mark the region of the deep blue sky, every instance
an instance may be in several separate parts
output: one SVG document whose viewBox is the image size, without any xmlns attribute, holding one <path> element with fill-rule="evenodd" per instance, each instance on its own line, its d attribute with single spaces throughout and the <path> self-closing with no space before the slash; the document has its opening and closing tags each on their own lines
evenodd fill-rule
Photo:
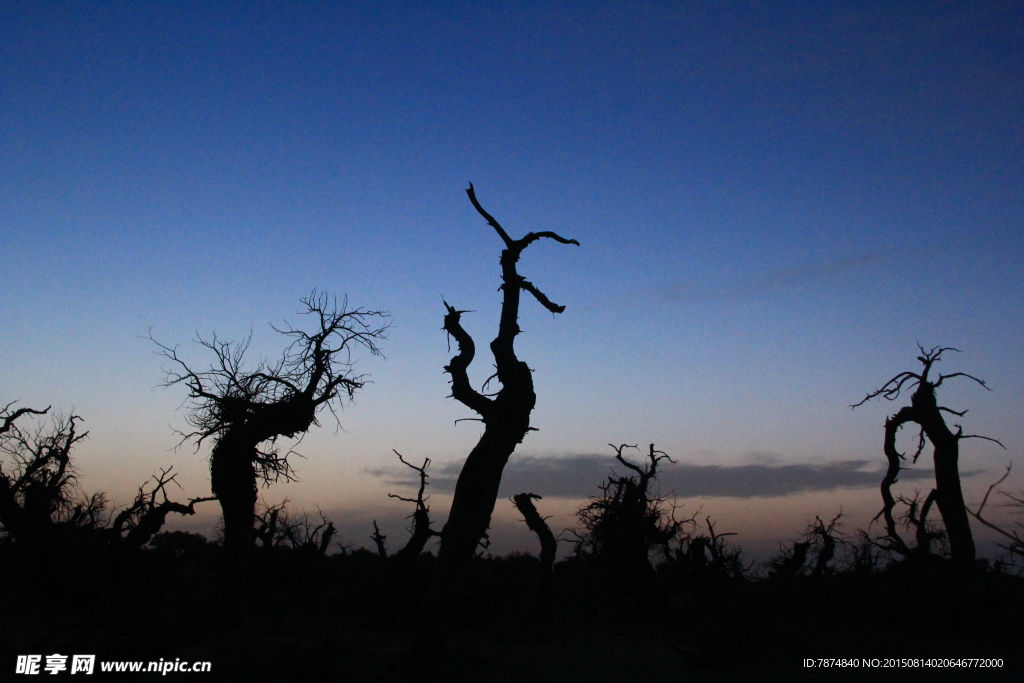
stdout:
<svg viewBox="0 0 1024 683">
<path fill-rule="evenodd" d="M 181 389 L 154 389 L 164 377 L 148 333 L 202 365 L 206 357 L 188 342 L 198 333 L 237 339 L 254 330 L 253 353 L 277 354 L 282 344 L 266 323 L 297 322 L 298 298 L 318 287 L 394 315 L 386 360 L 362 363 L 375 380 L 342 415 L 343 432 L 323 429 L 303 443 L 298 482 L 266 492 L 354 519 L 384 499 L 391 448 L 451 465 L 468 452 L 479 430 L 446 395 L 442 299 L 475 312 L 465 322 L 483 350 L 496 328 L 499 240 L 472 209 L 463 191 L 472 180 L 483 204 L 513 234 L 546 228 L 581 241 L 581 248 L 538 243 L 527 251 L 520 270 L 568 310 L 555 318 L 524 300 L 520 353 L 536 371 L 538 404 L 523 455 L 545 457 L 610 453 L 607 442 L 653 442 L 690 466 L 881 462 L 881 427 L 890 405 L 847 408 L 900 369 L 913 369 L 917 343 L 963 348 L 943 365 L 988 378 L 993 393 L 968 385 L 949 388 L 949 405 L 970 409 L 964 428 L 1001 438 L 1009 450 L 971 442 L 963 458 L 970 491 L 979 490 L 1023 449 L 1024 327 L 1024 10 L 1018 2 L 768 3 L 6 3 L 0 6 L 0 225 L 4 257 L 0 280 L 0 400 L 75 409 L 93 432 L 79 459 L 87 482 L 123 502 L 157 466 L 176 465 L 190 495 L 207 493 L 203 452 L 171 451 L 184 420 Z M 849 508 L 878 506 L 870 489 L 845 489 Z M 766 489 L 761 507 L 800 507 Z M 730 500 L 714 497 L 704 508 L 729 517 Z M 483 352 L 475 367 L 478 382 L 491 373 Z M 787 527 L 798 533 L 805 520 L 797 512 Z M 434 511 L 442 519 L 447 507 L 439 492 Z M 748 499 L 751 489 L 739 487 L 732 501 Z M 750 510 L 728 521 L 741 528 Z"/>
</svg>

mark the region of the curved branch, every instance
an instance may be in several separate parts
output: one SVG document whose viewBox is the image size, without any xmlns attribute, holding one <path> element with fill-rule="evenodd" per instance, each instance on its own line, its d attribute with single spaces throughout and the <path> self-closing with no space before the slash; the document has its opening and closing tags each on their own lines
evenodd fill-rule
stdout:
<svg viewBox="0 0 1024 683">
<path fill-rule="evenodd" d="M 1001 446 L 1006 451 L 1006 446 L 999 440 L 994 438 L 981 435 L 967 434 L 962 434 L 958 425 L 958 431 L 956 435 L 955 435 L 957 439 L 965 439 L 974 438 L 981 439 L 993 442 Z"/>
<path fill-rule="evenodd" d="M 4 415 L 16 401 L 10 403 L 1 410 L 0 413 L 3 417 L 3 423 L 0 427 L 0 434 L 5 433 L 11 429 L 15 421 L 24 415 L 28 414 L 37 415 L 43 415 L 47 413 L 52 406 L 49 406 L 41 411 L 30 408 L 20 408 L 9 414 Z"/>
<path fill-rule="evenodd" d="M 904 554 L 909 554 L 909 548 L 898 532 L 893 512 L 895 501 L 890 488 L 897 480 L 900 469 L 900 461 L 904 456 L 898 452 L 895 445 L 896 435 L 901 426 L 916 419 L 916 410 L 911 407 L 904 407 L 898 413 L 887 420 L 885 426 L 884 452 L 888 461 L 888 467 L 880 487 L 884 508 L 879 514 L 884 517 L 887 536 L 895 544 L 898 551 Z"/>
<path fill-rule="evenodd" d="M 474 207 L 481 216 L 496 230 L 508 249 L 515 249 L 515 243 L 509 236 L 502 226 L 481 206 L 476 197 L 474 188 L 471 182 L 466 192 L 470 199 Z"/>
<path fill-rule="evenodd" d="M 881 396 L 887 400 L 895 400 L 899 395 L 905 383 L 913 378 L 922 382 L 922 376 L 908 371 L 905 371 L 895 376 L 887 382 L 880 388 L 866 395 L 866 397 L 856 404 L 851 405 L 851 408 L 856 408 L 874 398 Z"/>
<path fill-rule="evenodd" d="M 520 245 L 520 249 L 524 249 L 532 243 L 542 238 L 549 238 L 563 244 L 580 246 L 579 242 L 574 239 L 567 239 L 551 231 L 543 231 L 535 233 L 533 232 L 528 233 L 521 239 L 516 241 L 516 245 Z"/>
<path fill-rule="evenodd" d="M 992 389 L 988 387 L 985 381 L 967 373 L 961 372 L 958 372 L 947 375 L 940 375 L 934 386 L 939 387 L 944 380 L 959 377 L 966 377 L 976 382 L 988 391 L 992 391 Z"/>
<path fill-rule="evenodd" d="M 639 475 L 642 476 L 646 473 L 642 467 L 629 462 L 623 457 L 622 453 L 625 448 L 631 448 L 638 449 L 638 445 L 621 444 L 620 446 L 616 446 L 613 444 L 607 444 L 617 452 L 615 458 L 622 464 Z"/>
<path fill-rule="evenodd" d="M 470 383 L 467 370 L 475 356 L 475 345 L 470 335 L 465 331 L 460 322 L 461 314 L 466 311 L 458 311 L 444 301 L 448 312 L 445 316 L 443 329 L 455 339 L 460 352 L 454 356 L 445 368 L 452 378 L 452 397 L 478 413 L 485 418 L 490 414 L 493 401 L 473 389 Z"/>
</svg>

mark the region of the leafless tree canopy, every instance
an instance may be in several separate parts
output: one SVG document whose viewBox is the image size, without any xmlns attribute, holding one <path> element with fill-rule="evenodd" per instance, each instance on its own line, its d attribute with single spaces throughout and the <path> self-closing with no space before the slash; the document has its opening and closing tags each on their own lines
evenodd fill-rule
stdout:
<svg viewBox="0 0 1024 683">
<path fill-rule="evenodd" d="M 72 460 L 72 449 L 89 435 L 78 431 L 82 418 L 77 415 L 53 417 L 50 424 L 41 424 L 30 430 L 20 429 L 13 421 L 27 414 L 42 415 L 48 411 L 21 409 L 7 414 L 14 418 L 6 422 L 0 437 L 0 520 L 4 531 L 31 552 L 45 545 L 59 551 L 61 540 L 54 534 L 71 532 L 88 535 L 93 545 L 113 546 L 122 554 L 142 548 L 162 527 L 169 513 L 193 515 L 196 504 L 213 498 L 194 498 L 186 504 L 175 502 L 168 497 L 167 486 L 177 483 L 171 469 L 163 470 L 140 488 L 133 503 L 120 510 L 112 510 L 104 493 L 83 494 L 78 484 L 78 472 Z"/>
<path fill-rule="evenodd" d="M 74 446 L 88 436 L 88 432 L 79 433 L 78 426 L 83 419 L 76 415 L 54 417 L 50 425 L 42 424 L 31 430 L 20 429 L 14 421 L 25 414 L 43 415 L 46 411 L 20 409 L 4 416 L 3 432 L 0 432 L 0 452 L 5 462 L 0 462 L 0 521 L 5 531 L 23 544 L 46 543 L 55 524 L 80 525 L 99 525 L 106 503 L 101 493 L 80 501 L 76 470 L 71 461 L 71 452 Z"/>
<path fill-rule="evenodd" d="M 167 374 L 166 387 L 181 384 L 188 388 L 190 402 L 186 418 L 193 431 L 181 434 L 183 441 L 194 441 L 197 447 L 208 438 L 223 439 L 231 430 L 246 429 L 249 439 L 259 445 L 255 461 L 260 478 L 268 482 L 293 477 L 286 453 L 282 455 L 276 445 L 278 437 L 292 438 L 319 424 L 317 414 L 325 406 L 335 417 L 345 398 L 352 400 L 356 392 L 367 384 L 366 375 L 354 372 L 357 358 L 353 355 L 360 347 L 374 356 L 383 356 L 378 344 L 385 338 L 389 326 L 386 312 L 361 308 L 349 309 L 347 299 L 339 303 L 324 293 L 315 291 L 300 301 L 305 308 L 299 314 L 312 317 L 316 322 L 313 333 L 288 325 L 274 329 L 292 340 L 276 363 L 261 359 L 251 368 L 246 367 L 246 357 L 252 334 L 237 343 L 222 340 L 214 333 L 209 339 L 197 337 L 196 343 L 212 352 L 213 362 L 208 370 L 195 370 L 179 356 L 178 349 L 155 342 L 172 364 Z"/>
<path fill-rule="evenodd" d="M 24 415 L 45 415 L 50 409 L 51 405 L 42 410 L 38 410 L 26 407 L 11 409 L 17 401 L 8 403 L 3 409 L 0 409 L 0 438 L 4 434 L 13 431 L 14 435 L 18 433 L 16 421 Z"/>
</svg>

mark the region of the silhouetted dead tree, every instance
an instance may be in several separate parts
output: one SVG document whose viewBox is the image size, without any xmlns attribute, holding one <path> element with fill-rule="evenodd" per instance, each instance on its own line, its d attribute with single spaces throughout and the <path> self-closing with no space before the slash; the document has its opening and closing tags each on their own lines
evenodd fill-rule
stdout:
<svg viewBox="0 0 1024 683">
<path fill-rule="evenodd" d="M 790 550 L 782 549 L 782 554 L 770 562 L 768 574 L 769 578 L 786 580 L 798 576 L 802 573 L 807 560 L 807 556 L 812 544 L 810 540 L 794 541 Z"/>
<path fill-rule="evenodd" d="M 394 452 L 402 464 L 416 472 L 420 481 L 415 499 L 388 492 L 388 497 L 414 504 L 414 512 L 408 517 L 412 519 L 409 538 L 405 545 L 393 555 L 388 555 L 386 543 L 387 536 L 381 532 L 375 519 L 373 523 L 374 532 L 370 538 L 374 541 L 384 572 L 384 578 L 381 588 L 380 600 L 382 611 L 390 617 L 395 615 L 396 599 L 400 593 L 403 585 L 412 573 L 417 559 L 422 554 L 429 539 L 441 535 L 432 529 L 425 492 L 429 477 L 426 471 L 431 461 L 425 457 L 422 466 L 417 466 L 405 460 L 396 449 Z"/>
<path fill-rule="evenodd" d="M 291 548 L 305 552 L 312 552 L 321 557 L 326 556 L 332 541 L 337 532 L 333 523 L 318 509 L 319 523 L 312 519 L 304 512 L 297 515 L 283 514 L 279 520 L 281 532 Z"/>
<path fill-rule="evenodd" d="M 741 551 L 739 547 L 730 545 L 727 539 L 732 536 L 737 536 L 736 532 L 717 533 L 715 529 L 715 522 L 708 516 L 703 523 L 709 532 L 698 534 L 695 530 L 681 539 L 679 556 L 684 554 L 688 561 L 692 582 L 695 587 L 720 585 L 724 583 L 744 580 L 748 571 L 753 565 L 745 567 L 741 560 Z M 691 519 L 680 522 L 680 534 L 682 524 L 690 524 L 695 520 Z"/>
<path fill-rule="evenodd" d="M 541 571 L 538 593 L 539 611 L 541 617 L 550 621 L 552 615 L 553 567 L 557 551 L 557 540 L 546 522 L 546 518 L 541 516 L 534 505 L 533 500 L 541 500 L 542 496 L 532 493 L 524 493 L 513 496 L 511 500 L 516 508 L 523 516 L 528 528 L 537 535 L 541 545 L 540 559 Z"/>
<path fill-rule="evenodd" d="M 382 355 L 377 345 L 387 334 L 386 312 L 358 308 L 349 311 L 346 300 L 339 307 L 336 300 L 316 291 L 302 300 L 304 314 L 317 321 L 313 333 L 291 327 L 274 330 L 293 339 L 280 360 L 272 364 L 261 362 L 252 370 L 244 368 L 249 339 L 236 344 L 219 340 L 215 335 L 209 340 L 199 338 L 197 342 L 215 355 L 209 370 L 195 371 L 178 354 L 177 349 L 157 344 L 176 367 L 168 371 L 167 386 L 184 384 L 192 401 L 187 418 L 194 431 L 183 435 L 183 440 L 194 440 L 197 448 L 208 438 L 214 440 L 210 460 L 212 490 L 221 505 L 224 518 L 224 568 L 221 587 L 221 598 L 237 604 L 245 593 L 250 551 L 252 546 L 258 481 L 268 484 L 282 477 L 290 479 L 294 476 L 287 455 L 279 450 L 278 439 L 302 436 L 317 420 L 317 415 L 325 406 L 334 414 L 343 394 L 350 400 L 366 382 L 365 375 L 354 374 L 353 351 L 359 346 L 374 355 Z"/>
<path fill-rule="evenodd" d="M 376 520 L 373 520 L 374 533 L 369 537 L 374 541 L 377 552 L 382 562 L 386 565 L 389 557 L 387 551 L 386 540 L 387 536 L 381 533 Z"/>
<path fill-rule="evenodd" d="M 942 416 L 943 412 L 962 417 L 967 411 L 957 411 L 938 405 L 935 391 L 946 380 L 958 377 L 965 377 L 988 389 L 984 381 L 966 373 L 960 372 L 939 376 L 936 381 L 929 380 L 929 372 L 945 351 L 959 351 L 950 347 L 935 347 L 928 351 L 919 345 L 921 354 L 917 359 L 924 366 L 920 373 L 900 372 L 880 388 L 868 394 L 855 408 L 874 398 L 881 397 L 887 400 L 895 400 L 906 387 L 916 387 L 911 396 L 911 405 L 903 407 L 885 422 L 884 452 L 889 464 L 881 485 L 883 508 L 879 515 L 884 518 L 887 534 L 892 550 L 904 555 L 911 554 L 911 549 L 897 531 L 894 513 L 895 501 L 890 487 L 896 482 L 904 455 L 896 449 L 896 434 L 903 425 L 913 422 L 920 427 L 917 449 L 913 456 L 914 463 L 925 448 L 926 439 L 932 443 L 936 486 L 934 497 L 946 530 L 952 560 L 959 568 L 968 568 L 974 564 L 975 547 L 962 492 L 958 470 L 959 443 L 962 439 L 979 438 L 1001 444 L 998 440 L 984 436 L 964 434 L 960 425 L 954 425 L 958 430 L 954 433 L 949 429 Z"/>
<path fill-rule="evenodd" d="M 576 551 L 594 560 L 607 571 L 612 584 L 632 590 L 650 591 L 655 589 L 657 576 L 650 560 L 652 549 L 665 548 L 666 560 L 671 558 L 670 547 L 671 541 L 680 541 L 684 525 L 695 525 L 694 519 L 678 520 L 675 516 L 676 508 L 651 490 L 651 484 L 657 480 L 659 463 L 663 461 L 674 462 L 668 455 L 650 445 L 646 463 L 638 465 L 627 460 L 622 453 L 627 448 L 637 449 L 636 445 L 610 445 L 616 452 L 615 459 L 634 474 L 630 475 L 612 475 L 600 486 L 601 494 L 592 498 L 576 514 L 586 532 L 580 536 L 583 540 Z M 712 524 L 711 529 L 712 538 L 690 538 L 690 563 L 702 566 L 705 562 L 705 548 L 713 554 L 719 549 Z"/>
<path fill-rule="evenodd" d="M 5 473 L 0 462 L 0 526 L 11 536 L 16 538 L 20 529 L 25 528 L 29 523 L 25 517 L 24 502 L 25 491 L 28 487 L 32 469 L 50 469 L 43 464 L 31 465 L 35 449 L 31 447 L 16 423 L 18 419 L 28 415 L 45 415 L 50 409 L 51 405 L 41 411 L 30 408 L 10 409 L 15 405 L 16 400 L 7 404 L 0 412 L 0 451 L 14 457 L 14 467 L 11 473 Z"/>
<path fill-rule="evenodd" d="M 441 534 L 441 542 L 430 586 L 420 613 L 415 657 L 425 657 L 443 644 L 445 623 L 459 575 L 473 556 L 490 523 L 504 467 L 516 447 L 530 430 L 530 416 L 536 401 L 531 371 L 525 362 L 517 358 L 514 347 L 516 337 L 520 332 L 518 318 L 521 292 L 526 291 L 551 313 L 561 313 L 565 307 L 554 303 L 537 287 L 517 272 L 517 264 L 524 250 L 539 239 L 551 239 L 562 244 L 579 245 L 576 240 L 566 239 L 551 231 L 531 232 L 515 241 L 480 204 L 471 183 L 466 192 L 475 209 L 497 233 L 504 245 L 500 258 L 502 303 L 498 334 L 490 345 L 496 364 L 496 377 L 502 388 L 494 395 L 486 395 L 472 388 L 467 370 L 475 355 L 475 342 L 460 324 L 462 312 L 447 304 L 443 329 L 456 340 L 459 351 L 444 369 L 451 377 L 452 397 L 477 413 L 484 425 L 484 434 L 468 456 L 458 478 L 447 522 Z"/>
<path fill-rule="evenodd" d="M 820 516 L 816 516 L 813 522 L 809 522 L 800 540 L 793 543 L 792 549 L 783 551 L 781 555 L 768 563 L 768 578 L 786 580 L 804 574 L 809 557 L 813 552 L 814 562 L 810 569 L 810 576 L 819 576 L 832 573 L 835 569 L 836 553 L 839 546 L 853 547 L 840 531 L 842 515 L 841 511 L 826 524 Z"/>
<path fill-rule="evenodd" d="M 373 523 L 374 531 L 370 538 L 374 541 L 378 554 L 389 569 L 389 574 L 393 580 L 388 582 L 402 581 L 416 559 L 423 551 L 430 538 L 441 535 L 430 527 L 429 507 L 425 504 L 429 496 L 424 496 L 429 476 L 426 471 L 431 461 L 426 457 L 422 466 L 416 466 L 406 460 L 397 450 L 392 450 L 404 465 L 418 473 L 419 486 L 416 498 L 409 498 L 388 492 L 388 497 L 414 504 L 414 512 L 410 517 L 413 521 L 410 531 L 411 535 L 405 546 L 392 557 L 388 555 L 386 547 L 386 535 L 382 534 L 375 519 Z"/>
<path fill-rule="evenodd" d="M 265 555 L 272 558 L 275 548 L 288 548 L 322 556 L 326 555 L 337 530 L 332 522 L 318 509 L 319 523 L 304 511 L 298 512 L 288 509 L 288 498 L 283 501 L 277 505 L 262 504 L 262 511 L 255 514 L 256 526 L 253 533 L 259 541 Z"/>
<path fill-rule="evenodd" d="M 94 546 L 111 546 L 122 554 L 141 548 L 161 529 L 168 513 L 192 515 L 196 504 L 213 498 L 192 499 L 187 505 L 168 500 L 166 486 L 177 481 L 169 469 L 154 477 L 152 489 L 145 483 L 139 490 L 134 502 L 111 519 L 106 496 L 100 492 L 82 498 L 77 483 L 77 471 L 72 462 L 72 448 L 89 435 L 77 433 L 77 423 L 83 419 L 75 414 L 66 418 L 56 417 L 49 428 L 42 426 L 27 434 L 9 420 L 0 434 L 0 451 L 8 456 L 13 466 L 8 474 L 0 465 L 0 525 L 21 546 L 32 552 L 45 548 L 58 553 L 67 534 L 73 532 L 83 538 L 88 537 Z M 25 414 L 41 415 L 48 412 L 23 409 L 9 414 L 15 419 Z"/>
<path fill-rule="evenodd" d="M 431 461 L 426 457 L 422 466 L 416 466 L 405 460 L 399 452 L 393 451 L 404 465 L 417 472 L 419 479 L 419 485 L 416 498 L 409 498 L 390 493 L 388 497 L 415 504 L 415 508 L 412 517 L 411 535 L 405 546 L 399 550 L 391 560 L 392 583 L 404 580 L 412 568 L 416 560 L 423 551 L 429 539 L 440 534 L 432 529 L 429 514 L 429 509 L 426 503 L 429 496 L 425 496 L 425 490 L 430 476 L 425 472 Z M 375 524 L 375 533 L 379 534 Z"/>
<path fill-rule="evenodd" d="M 77 473 L 71 462 L 71 449 L 88 436 L 88 432 L 78 434 L 76 425 L 83 420 L 80 416 L 55 417 L 49 429 L 41 426 L 34 431 L 26 432 L 14 425 L 14 420 L 26 414 L 40 415 L 46 412 L 20 409 L 5 417 L 4 431 L 0 440 L 0 451 L 10 460 L 8 472 L 0 464 L 0 525 L 20 545 L 31 551 L 54 547 L 56 527 L 102 526 L 106 499 L 101 493 L 76 503 Z"/>
<path fill-rule="evenodd" d="M 117 548 L 122 552 L 137 551 L 162 529 L 168 514 L 173 513 L 190 516 L 195 514 L 195 504 L 216 500 L 216 497 L 193 498 L 186 504 L 175 502 L 168 498 L 166 489 L 167 485 L 173 483 L 177 485 L 176 477 L 169 468 L 153 476 L 153 486 L 147 489 L 147 483 L 140 487 L 134 502 L 115 516 L 111 528 Z"/>
<path fill-rule="evenodd" d="M 269 557 L 273 555 L 274 548 L 280 539 L 278 520 L 288 502 L 286 498 L 282 503 L 274 505 L 263 504 L 263 510 L 255 515 L 257 526 L 254 532 L 255 537 L 260 543 L 264 554 Z"/>
<path fill-rule="evenodd" d="M 819 576 L 832 571 L 830 564 L 835 558 L 837 543 L 843 541 L 837 530 L 843 513 L 838 513 L 828 524 L 824 523 L 820 516 L 816 516 L 814 522 L 810 527 L 807 534 L 817 545 L 817 555 L 814 568 L 812 570 L 812 576 Z"/>
</svg>

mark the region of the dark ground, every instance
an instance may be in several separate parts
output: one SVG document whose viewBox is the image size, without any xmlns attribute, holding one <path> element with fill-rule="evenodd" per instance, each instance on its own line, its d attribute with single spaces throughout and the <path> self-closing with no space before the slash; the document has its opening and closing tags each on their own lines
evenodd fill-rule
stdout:
<svg viewBox="0 0 1024 683">
<path fill-rule="evenodd" d="M 459 605 L 447 652 L 440 654 L 433 681 L 544 681 L 972 680 L 1024 680 L 1024 579 L 983 569 L 969 577 L 957 576 L 942 560 L 916 566 L 902 564 L 876 573 L 796 577 L 788 581 L 714 582 L 685 591 L 663 590 L 641 596 L 608 585 L 582 567 L 560 566 L 553 621 L 537 619 L 534 588 L 539 564 L 529 555 L 477 561 Z M 83 556 L 56 568 L 33 567 L 5 549 L 2 574 L 5 598 L 0 609 L 0 680 L 30 680 L 37 677 L 14 674 L 16 654 L 96 654 L 98 660 L 211 660 L 212 674 L 96 674 L 92 677 L 124 680 L 293 681 L 388 681 L 410 646 L 416 602 L 429 572 L 429 557 L 423 557 L 415 577 L 392 594 L 394 609 L 389 610 L 378 557 L 365 551 L 324 558 L 293 553 L 259 560 L 253 570 L 253 600 L 239 619 L 225 619 L 213 600 L 217 548 L 210 546 L 190 556 L 147 550 L 126 566 Z M 804 669 L 803 658 L 1003 658 L 1003 669 L 923 668 L 895 670 L 856 668 Z"/>
</svg>

